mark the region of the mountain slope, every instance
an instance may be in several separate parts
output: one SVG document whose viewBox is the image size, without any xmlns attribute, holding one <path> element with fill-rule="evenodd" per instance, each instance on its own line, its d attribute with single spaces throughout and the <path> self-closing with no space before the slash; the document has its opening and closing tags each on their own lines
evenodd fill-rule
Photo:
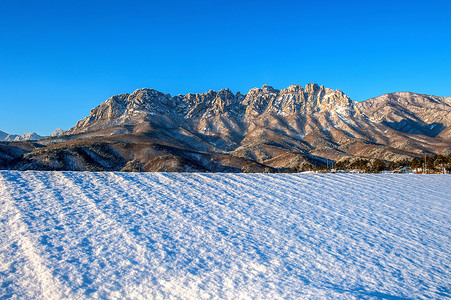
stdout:
<svg viewBox="0 0 451 300">
<path fill-rule="evenodd" d="M 451 97 L 438 97 L 434 96 L 417 94 L 408 92 L 401 92 L 383 95 L 379 97 L 370 99 L 356 104 L 357 107 L 374 121 L 383 123 L 391 128 L 401 132 L 424 135 L 432 137 L 441 137 L 447 139 L 451 138 L 450 132 L 451 122 Z"/>
<path fill-rule="evenodd" d="M 0 141 L 4 141 L 5 139 L 8 135 L 8 134 L 2 131 L 0 131 Z"/>
</svg>

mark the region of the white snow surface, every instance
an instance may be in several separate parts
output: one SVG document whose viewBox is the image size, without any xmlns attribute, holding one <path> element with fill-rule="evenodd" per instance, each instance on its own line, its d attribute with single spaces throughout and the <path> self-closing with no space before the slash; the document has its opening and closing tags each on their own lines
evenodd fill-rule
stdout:
<svg viewBox="0 0 451 300">
<path fill-rule="evenodd" d="M 451 281 L 450 262 L 450 221 L 451 175 L 335 174 L 216 174 L 186 173 L 119 173 L 0 171 L 0 298 L 41 299 L 82 299 L 91 298 L 136 299 L 287 299 L 311 298 L 370 299 L 450 298 Z"/>
</svg>

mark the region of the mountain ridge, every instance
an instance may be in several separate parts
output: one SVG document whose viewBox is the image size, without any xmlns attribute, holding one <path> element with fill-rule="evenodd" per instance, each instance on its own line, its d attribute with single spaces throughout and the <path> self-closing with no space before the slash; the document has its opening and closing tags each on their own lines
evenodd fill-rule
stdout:
<svg viewBox="0 0 451 300">
<path fill-rule="evenodd" d="M 131 93 L 114 95 L 91 110 L 90 114 L 59 136 L 46 138 L 40 142 L 48 148 L 40 149 L 36 160 L 48 166 L 50 161 L 62 160 L 48 154 L 56 149 L 73 160 L 83 169 L 87 159 L 85 154 L 68 150 L 67 144 L 103 143 L 112 149 L 103 153 L 97 145 L 91 150 L 98 154 L 90 158 L 93 162 L 103 155 L 114 157 L 124 165 L 137 166 L 144 170 L 180 170 L 243 171 L 243 165 L 253 166 L 248 170 L 299 168 L 307 164 L 320 164 L 328 160 L 336 161 L 352 158 L 366 158 L 393 161 L 437 153 L 450 147 L 451 141 L 451 98 L 405 92 L 386 94 L 360 102 L 353 101 L 341 91 L 310 83 L 304 87 L 295 84 L 280 90 L 264 85 L 260 88 L 253 88 L 247 94 L 233 93 L 228 89 L 172 96 L 150 88 L 138 89 Z M 126 143 L 128 148 L 109 145 L 116 143 Z"/>
<path fill-rule="evenodd" d="M 5 132 L 1 131 L 0 132 L 0 141 L 22 141 L 39 140 L 44 138 L 47 136 L 43 136 L 39 135 L 35 132 L 27 132 L 21 135 L 13 134 L 9 134 Z M 64 132 L 65 131 L 60 128 L 59 128 L 55 130 L 48 136 L 51 137 L 55 137 L 60 135 L 64 133 Z"/>
</svg>

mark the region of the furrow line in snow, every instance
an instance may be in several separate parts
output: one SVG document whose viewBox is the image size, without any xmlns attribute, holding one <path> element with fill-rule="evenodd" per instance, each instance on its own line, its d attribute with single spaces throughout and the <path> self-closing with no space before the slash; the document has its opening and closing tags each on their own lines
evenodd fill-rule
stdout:
<svg viewBox="0 0 451 300">
<path fill-rule="evenodd" d="M 161 217 L 168 215 L 171 219 L 176 220 L 185 221 L 181 208 L 185 208 L 190 205 L 186 200 L 187 196 L 186 189 L 183 194 L 179 189 L 179 185 L 177 181 L 171 181 L 170 184 L 165 174 L 155 173 L 149 173 L 139 177 L 139 182 L 134 174 L 128 174 L 124 173 L 118 174 L 114 173 L 110 173 L 110 175 L 114 180 L 120 190 L 129 192 L 139 199 L 147 202 L 151 202 L 154 209 L 157 209 L 156 214 L 161 214 Z M 149 179 L 150 175 L 154 180 Z"/>
<path fill-rule="evenodd" d="M 273 256 L 271 249 L 280 253 L 285 253 L 291 257 L 290 260 L 296 260 L 295 257 L 299 255 L 312 257 L 309 261 L 313 260 L 318 254 L 313 251 L 311 247 L 307 247 L 303 249 L 302 253 L 294 252 L 277 251 L 278 247 L 285 246 L 292 244 L 291 237 L 286 235 L 283 227 L 270 228 L 271 224 L 274 225 L 274 220 L 278 218 L 278 214 L 268 217 L 267 212 L 271 213 L 279 208 L 277 206 L 273 209 L 262 209 L 264 198 L 249 194 L 243 193 L 243 191 L 238 189 L 236 194 L 231 194 L 230 189 L 226 195 L 217 194 L 217 190 L 223 192 L 216 180 L 219 176 L 212 174 L 205 174 L 204 181 L 193 180 L 193 176 L 185 176 L 184 180 L 187 180 L 196 186 L 194 190 L 202 192 L 204 196 L 209 195 L 217 202 L 219 201 L 226 205 L 235 206 L 244 200 L 246 204 L 243 206 L 233 207 L 233 210 L 221 210 L 222 206 L 217 204 L 212 204 L 220 210 L 216 213 L 223 217 L 225 228 L 231 227 L 228 234 L 233 236 L 235 230 L 246 234 L 239 236 L 241 247 L 249 248 L 250 252 L 247 254 L 249 258 L 253 257 L 252 261 L 264 265 L 268 273 L 271 268 L 280 268 L 277 258 Z M 304 265 L 303 270 L 309 272 L 315 268 L 312 264 L 311 269 Z M 260 261 L 259 257 L 264 257 L 269 254 L 264 260 Z M 230 197 L 230 199 L 221 199 L 221 195 L 226 198 Z M 246 252 L 242 252 L 243 259 L 245 256 Z M 222 224 L 221 220 L 218 220 L 219 224 Z M 255 248 L 257 253 L 253 254 Z M 244 218 L 242 214 L 247 214 Z M 241 271 L 246 274 L 246 270 Z M 226 177 L 231 176 L 227 173 Z M 255 263 L 250 261 L 251 265 Z M 240 201 L 235 200 L 240 199 Z"/>
<path fill-rule="evenodd" d="M 359 218 L 352 218 L 352 219 L 348 216 L 344 214 L 338 213 L 330 208 L 322 206 L 318 206 L 318 208 L 322 209 L 328 213 L 333 214 L 347 218 L 349 222 L 353 222 L 353 220 Z M 377 224 L 373 224 L 372 229 L 377 230 L 371 233 L 375 236 L 382 232 L 388 232 L 388 229 L 379 228 L 379 226 L 374 226 Z M 320 192 L 313 189 L 310 192 L 315 196 L 314 198 L 322 199 L 320 198 L 323 196 Z M 412 245 L 412 249 L 415 249 L 412 244 L 420 245 L 424 248 L 426 246 L 417 242 L 412 243 L 409 238 L 401 237 Z M 318 201 L 312 201 L 312 197 L 308 197 L 308 204 L 315 206 L 317 205 Z M 285 187 L 288 182 L 293 182 L 287 179 L 292 176 L 287 175 L 287 177 L 280 183 L 285 183 Z M 357 222 L 364 228 L 370 228 L 372 227 L 368 227 L 368 224 L 361 222 Z M 442 251 L 436 249 L 432 249 L 433 251 L 438 252 L 441 256 L 444 254 L 442 249 Z M 389 234 L 395 239 L 399 237 L 392 233 Z M 298 177 L 307 181 L 308 179 L 301 176 Z M 277 190 L 273 190 L 273 194 L 278 194 Z M 293 192 L 288 198 L 293 198 L 294 194 Z M 282 181 L 278 176 L 275 181 Z M 296 184 L 299 184 L 300 180 L 295 180 Z M 284 193 L 280 193 L 280 197 L 284 197 Z M 262 186 L 263 182 L 257 185 Z M 336 199 L 339 201 L 343 201 L 344 200 Z M 260 179 L 262 177 L 255 176 Z M 311 181 L 306 182 L 307 184 L 311 182 Z M 330 228 L 327 229 L 330 230 Z M 264 176 L 266 175 L 261 175 Z M 339 203 L 341 202 L 336 202 Z"/>
<path fill-rule="evenodd" d="M 272 220 L 278 217 L 276 212 L 280 207 L 274 205 L 270 208 L 266 198 L 260 197 L 256 197 L 256 195 L 247 192 L 241 187 L 227 186 L 222 182 L 228 179 L 229 175 L 224 176 L 220 181 L 216 175 L 198 174 L 195 176 L 190 176 L 185 179 L 198 191 L 206 196 L 211 195 L 216 201 L 212 201 L 211 205 L 215 206 L 223 211 L 222 213 L 234 218 L 234 222 L 244 222 L 248 223 L 253 222 L 258 222 L 260 219 L 259 214 L 264 213 L 269 218 L 266 220 Z M 260 225 L 263 230 L 269 230 L 269 226 L 260 222 Z M 234 199 L 241 199 L 240 203 L 235 203 Z M 236 206 L 238 205 L 247 205 L 245 206 Z"/>
<path fill-rule="evenodd" d="M 394 233 L 390 232 L 390 228 L 380 230 L 377 225 L 372 227 L 377 231 L 370 234 L 374 237 L 368 241 L 372 244 L 379 243 L 382 245 L 386 244 L 385 237 L 391 236 L 394 245 L 398 244 L 402 241 L 403 246 L 410 245 L 408 252 L 404 250 L 401 252 L 395 248 L 393 253 L 396 254 L 396 252 L 401 253 L 404 260 L 406 259 L 413 263 L 412 258 L 415 260 L 415 264 L 419 266 L 428 261 L 428 263 L 434 263 L 441 262 L 443 270 L 449 269 L 449 247 L 442 246 L 450 243 L 448 242 L 443 243 L 443 239 L 450 241 L 449 240 L 449 232 L 441 239 L 439 238 L 437 242 L 433 245 L 429 242 L 425 244 L 417 241 L 411 242 L 411 241 L 415 236 L 413 235 L 400 237 L 398 233 Z M 323 195 L 314 188 L 312 194 L 320 198 Z M 390 257 L 389 256 L 381 257 L 382 261 L 385 261 L 391 265 L 392 263 L 386 260 Z M 434 276 L 439 276 L 440 272 L 438 269 Z M 401 228 L 402 232 L 409 232 L 405 228 Z M 366 238 L 368 238 L 368 233 L 366 233 Z M 331 198 L 330 196 L 324 195 L 326 197 Z M 362 222 L 353 222 L 358 223 L 362 224 Z M 352 222 L 351 218 L 348 222 Z M 420 274 L 415 275 L 420 277 Z M 438 280 L 437 279 L 430 279 L 432 280 Z M 333 211 L 328 212 L 332 213 Z M 374 238 L 378 237 L 378 239 Z"/>
<path fill-rule="evenodd" d="M 272 262 L 275 258 L 271 253 L 270 249 L 276 249 L 281 245 L 286 245 L 287 240 L 283 236 L 279 236 L 279 233 L 283 235 L 283 231 L 269 230 L 268 226 L 262 220 L 262 216 L 248 212 L 250 206 L 242 207 L 237 207 L 232 210 L 226 207 L 225 211 L 223 210 L 224 206 L 229 204 L 233 205 L 237 195 L 229 194 L 224 198 L 233 197 L 230 199 L 221 199 L 216 191 L 222 191 L 215 180 L 210 179 L 216 175 L 209 174 L 205 174 L 204 180 L 205 184 L 201 184 L 202 181 L 193 180 L 192 176 L 186 176 L 182 179 L 188 181 L 194 186 L 190 189 L 197 193 L 202 191 L 201 197 L 208 195 L 215 199 L 224 203 L 221 205 L 210 203 L 219 210 L 215 213 L 223 217 L 223 221 L 226 228 L 231 227 L 228 234 L 233 236 L 236 229 L 247 234 L 243 236 L 239 236 L 240 247 L 250 248 L 251 252 L 240 250 L 242 259 L 255 257 L 248 264 L 262 264 L 267 271 L 279 265 L 276 261 Z M 254 206 L 260 204 L 259 201 L 253 201 L 252 196 L 241 193 L 240 199 L 246 198 L 250 198 Z M 314 258 L 316 255 L 310 248 L 306 248 L 303 255 L 309 255 Z M 268 252 L 268 257 L 262 261 L 258 261 L 258 256 L 263 255 Z M 254 248 L 263 253 L 254 256 L 253 251 Z M 266 221 L 272 221 L 264 215 Z M 217 220 L 218 224 L 223 224 L 221 220 Z M 245 212 L 248 217 L 241 217 Z M 243 269 L 244 274 L 249 274 Z M 255 231 L 257 229 L 260 231 Z"/>
<path fill-rule="evenodd" d="M 393 174 L 393 179 L 399 181 L 399 185 L 403 187 L 403 190 L 412 191 L 418 190 L 423 194 L 428 195 L 429 198 L 435 198 L 439 200 L 439 201 L 449 196 L 450 185 L 445 183 L 449 181 L 449 175 L 437 174 L 427 174 L 429 175 L 419 174 L 414 175 L 412 174 L 407 175 L 399 174 Z M 427 202 L 430 201 L 427 199 L 421 199 Z M 435 189 L 431 188 L 431 185 L 435 186 Z M 376 176 L 381 176 L 380 174 L 378 175 Z M 404 176 L 409 176 L 405 178 Z"/>
<path fill-rule="evenodd" d="M 123 286 L 125 278 L 133 278 L 138 281 L 148 272 L 144 266 L 148 263 L 146 255 L 146 246 L 138 242 L 123 225 L 121 221 L 114 217 L 115 211 L 109 213 L 99 208 L 99 205 L 112 190 L 107 184 L 102 190 L 88 189 L 82 188 L 86 181 L 90 181 L 94 184 L 104 182 L 101 175 L 94 173 L 86 173 L 78 177 L 76 173 L 64 172 L 55 175 L 57 183 L 71 194 L 64 195 L 76 201 L 72 204 L 82 206 L 77 210 L 82 210 L 83 218 L 79 230 L 82 236 L 77 239 L 82 241 L 81 245 L 83 248 L 79 259 L 80 263 L 87 266 L 79 268 L 80 275 L 83 279 L 83 283 L 88 291 L 100 293 L 104 297 L 111 297 L 118 288 Z M 97 268 L 101 268 L 107 261 L 117 267 L 109 270 L 97 278 L 90 278 Z M 72 177 L 81 178 L 85 181 L 78 181 Z M 106 287 L 103 283 L 106 279 L 109 284 Z M 120 261 L 115 260 L 120 257 Z"/>
<path fill-rule="evenodd" d="M 81 201 L 85 203 L 87 208 L 89 208 L 89 212 L 101 220 L 99 223 L 108 224 L 109 230 L 113 229 L 119 233 L 119 235 L 123 237 L 128 246 L 132 248 L 136 248 L 137 252 L 142 252 L 142 246 L 136 243 L 133 238 L 123 227 L 120 221 L 116 220 L 113 216 L 106 213 L 100 209 L 98 204 L 94 200 L 96 199 L 103 200 L 104 192 L 115 193 L 114 189 L 111 189 L 102 191 L 98 194 L 93 191 L 93 190 L 82 188 L 82 186 L 66 173 L 61 173 L 61 175 L 56 177 L 59 183 L 60 183 L 71 192 L 71 195 L 78 196 Z M 99 178 L 94 177 L 98 174 L 93 173 L 91 174 L 87 173 L 86 177 L 93 181 L 99 181 Z M 101 185 L 104 182 L 100 181 Z"/>
<path fill-rule="evenodd" d="M 331 177 L 339 181 L 332 181 L 325 190 L 324 195 L 327 196 L 328 191 L 332 190 L 347 200 L 341 202 L 345 206 L 352 205 L 360 211 L 369 211 L 368 217 L 373 220 L 376 215 L 379 223 L 382 219 L 392 227 L 394 223 L 398 227 L 410 227 L 412 231 L 417 231 L 419 227 L 424 232 L 423 236 L 434 236 L 441 239 L 449 235 L 449 205 L 445 202 L 441 203 L 441 209 L 430 209 L 438 202 L 431 200 L 425 203 L 420 200 L 428 196 L 427 194 L 420 194 L 415 195 L 409 194 L 409 198 L 407 199 L 403 188 L 397 190 L 392 186 L 403 187 L 404 186 L 399 176 L 387 176 L 398 180 L 394 181 L 389 181 L 380 188 L 379 174 L 371 174 L 364 177 L 371 179 L 366 181 L 363 180 L 365 188 L 355 183 L 351 186 L 342 181 L 343 177 Z M 421 209 L 421 218 L 415 217 Z M 372 188 L 377 185 L 379 188 Z M 423 223 L 425 226 L 418 226 Z M 375 180 L 374 184 L 370 180 Z M 336 196 L 331 194 L 332 198 Z M 354 199 L 360 199 L 356 202 Z M 411 177 L 410 180 L 415 180 Z"/>
<path fill-rule="evenodd" d="M 371 213 L 383 218 L 387 217 L 392 218 L 393 212 L 397 212 L 396 217 L 397 222 L 401 222 L 405 224 L 412 224 L 420 221 L 411 219 L 411 213 L 418 211 L 418 203 L 414 201 L 418 198 L 424 198 L 425 194 L 414 197 L 410 196 L 410 201 L 406 200 L 404 193 L 399 193 L 394 189 L 386 190 L 395 185 L 400 187 L 403 183 L 388 182 L 391 184 L 385 184 L 383 188 L 378 187 L 376 191 L 371 187 L 380 185 L 378 181 L 372 185 L 372 181 L 359 179 L 359 184 L 352 181 L 346 180 L 340 176 L 336 176 L 330 177 L 325 174 L 325 178 L 330 179 L 325 182 L 331 182 L 323 190 L 326 196 L 329 190 L 333 190 L 335 194 L 346 195 L 349 197 L 342 197 L 347 201 L 342 201 L 343 205 L 352 205 L 361 210 L 371 211 Z M 448 227 L 443 219 L 431 218 L 429 215 L 433 214 L 436 218 L 437 215 L 448 216 L 443 210 L 422 211 L 424 216 L 421 221 L 428 221 L 430 226 L 432 224 L 438 225 L 444 228 Z M 378 175 L 360 175 L 366 178 Z M 387 198 L 394 199 L 388 205 Z M 381 207 L 389 208 L 388 210 L 380 211 Z M 409 219 L 401 221 L 399 217 L 409 218 Z M 428 203 L 432 205 L 435 202 L 429 201 Z M 363 186 L 360 182 L 360 180 L 364 182 Z M 354 198 L 360 199 L 356 202 Z"/>
<path fill-rule="evenodd" d="M 3 246 L 9 245 L 12 247 L 17 248 L 14 254 L 14 258 L 17 262 L 23 259 L 26 264 L 20 271 L 26 273 L 21 275 L 16 284 L 22 287 L 23 294 L 20 296 L 27 297 L 45 299 L 61 299 L 68 296 L 68 287 L 62 284 L 53 274 L 46 261 L 39 252 L 29 235 L 30 233 L 27 225 L 22 221 L 23 216 L 15 204 L 16 200 L 16 196 L 8 192 L 13 190 L 15 195 L 25 191 L 10 187 L 2 174 L 0 174 L 0 193 L 2 224 L 2 235 L 7 234 L 7 238 L 3 237 L 1 242 Z M 8 282 L 2 280 L 2 288 L 7 286 Z M 10 262 L 2 261 L 2 268 Z"/>
<path fill-rule="evenodd" d="M 441 249 L 433 248 L 422 243 L 415 239 L 415 235 L 411 235 L 408 237 L 402 236 L 398 234 L 390 232 L 388 228 L 386 229 L 380 227 L 373 224 L 373 228 L 381 233 L 384 233 L 391 237 L 395 240 L 400 239 L 404 240 L 406 244 L 412 245 L 412 249 L 415 249 L 419 246 L 426 251 L 430 251 L 434 252 L 440 256 L 445 256 L 449 255 L 449 251 L 445 248 Z M 433 232 L 427 232 L 436 236 L 440 239 L 444 239 L 449 240 L 449 235 L 444 234 L 440 234 Z M 416 230 L 413 224 L 409 224 L 408 222 L 404 222 L 403 227 L 412 227 L 411 231 L 415 232 Z M 318 197 L 324 196 L 322 193 L 315 189 L 311 191 L 311 192 Z M 335 195 L 330 195 L 330 198 L 339 201 L 344 201 L 340 199 Z M 361 210 L 365 210 L 368 216 L 374 212 L 361 208 Z M 368 226 L 368 224 L 356 220 L 354 220 L 363 226 Z M 301 177 L 306 183 L 310 183 L 307 179 Z M 332 210 L 329 211 L 334 214 L 336 213 Z M 403 232 L 409 232 L 409 230 L 403 230 Z M 345 217 L 350 218 L 349 215 Z M 384 217 L 383 215 L 378 217 Z M 400 221 L 396 220 L 398 222 Z"/>
<path fill-rule="evenodd" d="M 341 206 L 338 210 L 342 210 L 342 207 L 354 207 L 353 211 L 366 211 L 368 217 L 377 216 L 378 219 L 392 219 L 390 211 L 379 212 L 374 210 L 371 210 L 363 204 L 365 204 L 377 202 L 379 208 L 382 200 L 385 202 L 382 205 L 387 207 L 396 211 L 400 210 L 400 208 L 392 205 L 388 205 L 385 200 L 381 199 L 375 200 L 367 196 L 384 195 L 379 189 L 373 192 L 368 184 L 365 190 L 358 189 L 358 184 L 353 184 L 351 185 L 349 181 L 345 182 L 336 182 L 337 177 L 335 175 L 329 176 L 327 175 L 319 176 L 315 179 L 310 178 L 306 178 L 299 174 L 299 179 L 305 180 L 305 186 L 316 186 L 312 191 L 321 191 L 321 197 L 329 196 L 333 199 L 337 199 Z M 302 193 L 303 189 L 298 188 L 301 181 L 286 180 L 285 185 L 290 184 L 290 190 L 294 189 Z M 429 222 L 437 224 L 445 228 L 447 228 L 446 224 L 436 219 L 428 218 L 426 215 L 425 217 Z M 397 218 L 396 221 L 402 223 L 406 226 L 411 226 L 412 221 L 418 221 L 413 219 L 403 220 Z M 393 196 L 396 193 L 391 193 L 387 192 L 385 195 Z M 319 180 L 323 183 L 320 185 L 316 184 Z M 401 215 L 412 216 L 406 215 L 401 209 Z M 340 199 L 336 198 L 338 193 L 340 195 Z M 334 191 L 334 193 L 329 193 L 330 189 Z M 402 203 L 407 202 L 406 200 L 402 199 Z M 360 199 L 358 203 L 354 198 Z M 395 202 L 401 198 L 397 197 Z M 274 180 L 280 181 L 280 179 L 278 178 Z M 349 197 L 343 197 L 343 195 L 347 195 Z M 396 216 L 399 217 L 399 212 Z"/>
<path fill-rule="evenodd" d="M 374 220 L 371 222 L 377 222 L 379 227 L 396 234 L 403 233 L 402 236 L 422 243 L 427 247 L 433 247 L 442 251 L 447 249 L 439 246 L 441 244 L 440 240 L 449 240 L 450 226 L 449 214 L 445 210 L 439 211 L 431 211 L 427 205 L 435 206 L 432 200 L 425 204 L 419 200 L 427 196 L 427 194 L 413 194 L 411 193 L 407 196 L 402 188 L 398 189 L 392 188 L 393 186 L 404 187 L 400 178 L 404 175 L 386 176 L 397 180 L 393 181 L 389 180 L 382 185 L 378 179 L 379 175 L 371 174 L 364 176 L 378 181 L 373 184 L 369 181 L 363 183 L 366 188 L 365 191 L 360 185 L 353 195 L 350 191 L 352 189 L 343 189 L 344 184 L 340 182 L 331 184 L 331 188 L 336 189 L 336 194 L 347 195 L 346 199 L 351 199 L 353 205 L 357 206 L 359 211 L 367 211 L 368 220 Z M 414 179 L 404 176 L 404 180 L 412 180 Z M 343 201 L 343 205 L 347 205 L 349 201 Z M 374 188 L 373 186 L 382 186 L 382 188 Z M 334 198 L 336 195 L 329 195 Z M 446 203 L 442 204 L 445 208 Z M 326 198 L 330 196 L 325 194 Z M 415 180 L 419 180 L 417 176 Z M 357 182 L 354 186 L 358 186 Z M 359 199 L 359 201 L 352 200 Z"/>
<path fill-rule="evenodd" d="M 192 191 L 184 187 L 180 180 L 173 180 L 171 174 L 163 174 L 151 173 L 138 175 L 121 173 L 114 175 L 116 186 L 120 190 L 126 189 L 141 200 L 152 194 L 152 200 L 156 209 L 153 224 L 148 224 L 161 230 L 160 237 L 154 239 L 161 245 L 159 251 L 168 259 L 166 263 L 162 264 L 156 269 L 159 284 L 164 293 L 165 297 L 172 296 L 182 296 L 192 293 L 191 288 L 198 289 L 198 284 L 187 287 L 185 282 L 189 277 L 192 281 L 201 283 L 205 272 L 210 273 L 209 283 L 220 287 L 221 276 L 220 271 L 207 265 L 203 271 L 192 264 L 208 254 L 202 249 L 211 248 L 215 243 L 220 252 L 224 247 L 210 229 L 202 225 L 202 216 L 206 216 L 202 209 L 193 205 Z M 186 265 L 190 269 L 199 269 L 193 274 L 187 273 L 184 277 L 174 276 L 170 270 L 179 264 Z M 183 194 L 178 191 L 181 187 Z"/>
<path fill-rule="evenodd" d="M 326 223 L 322 225 L 317 218 L 327 214 L 320 214 L 306 224 L 306 219 L 301 218 L 293 221 L 298 224 L 302 224 L 306 229 L 315 228 L 315 223 L 317 223 L 316 228 L 311 231 L 321 234 L 319 236 L 315 235 L 313 237 L 318 239 L 322 243 L 330 244 L 331 250 L 321 249 L 321 253 L 312 253 L 308 261 L 316 262 L 318 256 L 323 257 L 327 257 L 329 255 L 334 258 L 329 258 L 330 262 L 335 260 L 334 267 L 338 269 L 341 264 L 340 262 L 344 259 L 343 263 L 347 265 L 348 261 L 347 255 L 353 256 L 352 251 L 359 249 L 365 252 L 357 254 L 364 257 L 366 256 L 365 251 L 370 254 L 373 250 L 371 244 L 359 238 L 350 239 L 351 235 L 338 232 L 336 232 L 341 229 L 333 229 Z M 252 186 L 249 182 L 255 185 L 255 181 L 251 179 L 247 180 L 240 177 L 239 183 L 247 187 Z M 262 195 L 263 198 L 267 197 L 268 202 L 274 203 L 273 199 L 269 199 L 275 197 L 280 198 L 270 192 L 269 193 L 263 192 Z M 379 263 L 388 264 L 386 268 L 389 268 L 391 264 L 386 257 L 380 257 L 381 262 Z M 287 199 L 283 202 L 289 203 L 296 202 L 298 198 L 293 195 L 292 199 Z M 355 267 L 364 269 L 356 272 L 361 272 L 367 268 L 363 267 L 363 262 L 360 264 L 354 262 Z M 259 195 L 259 190 L 254 190 L 251 194 Z M 310 214 L 303 217 L 308 217 L 316 210 L 309 210 Z M 314 247 L 315 243 L 310 239 L 311 246 L 307 247 Z M 313 234 L 307 230 L 306 235 L 309 236 Z M 257 184 L 257 186 L 267 186 L 265 185 Z M 243 192 L 243 196 L 246 196 L 246 192 Z M 314 266 L 310 267 L 314 269 L 318 267 Z M 276 186 L 271 182 L 271 186 Z M 266 215 L 264 220 L 268 220 Z M 343 250 L 347 252 L 339 253 Z M 350 219 L 348 223 L 353 222 Z M 289 241 L 290 240 L 286 240 L 285 243 Z M 308 250 L 304 248 L 303 251 Z M 345 253 L 349 254 L 344 256 Z"/>
<path fill-rule="evenodd" d="M 378 190 L 383 192 L 388 195 L 396 193 L 405 196 L 405 192 L 409 190 L 409 197 L 413 191 L 424 196 L 412 198 L 415 202 L 408 201 L 400 197 L 399 201 L 414 207 L 417 199 L 421 199 L 421 204 L 432 204 L 434 205 L 441 204 L 441 200 L 449 194 L 449 186 L 445 185 L 443 187 L 444 189 L 435 190 L 428 187 L 432 182 L 435 186 L 437 182 L 447 182 L 448 176 L 439 175 L 428 177 L 427 183 L 425 183 L 421 175 L 399 174 L 381 175 L 383 174 L 358 174 L 346 178 L 345 174 L 340 174 L 343 182 L 350 179 L 353 180 L 355 188 L 360 191 L 364 191 L 377 185 Z M 441 209 L 430 208 L 435 212 L 441 212 Z M 381 185 L 381 179 L 385 184 Z M 441 181 L 440 178 L 446 179 Z M 438 201 L 431 199 L 438 199 Z"/>
<path fill-rule="evenodd" d="M 272 221 L 272 223 L 265 223 L 260 221 L 261 214 L 257 214 L 253 216 L 257 221 L 259 228 L 266 228 L 266 232 L 262 236 L 263 240 L 270 233 L 271 238 L 274 238 L 273 234 L 275 234 L 273 227 L 274 227 L 274 222 L 282 226 L 278 234 L 282 234 L 282 239 L 286 240 L 282 243 L 286 243 L 290 238 L 289 236 L 285 236 L 284 227 L 284 220 L 296 223 L 303 228 L 303 231 L 306 232 L 306 236 L 308 236 L 307 232 L 318 225 L 313 220 L 301 219 L 294 215 L 291 216 L 291 220 L 287 220 L 287 211 L 282 207 L 286 207 L 283 202 L 290 202 L 288 201 L 282 201 L 277 205 L 273 205 L 274 203 L 279 202 L 279 197 L 275 197 L 270 193 L 263 192 L 260 195 L 260 191 L 256 190 L 247 191 L 246 189 L 251 186 L 247 180 L 241 180 L 240 183 L 245 188 L 237 188 L 241 196 L 241 199 L 248 198 L 250 202 L 259 203 L 272 204 L 271 207 L 266 207 L 262 211 L 265 222 Z M 342 239 L 347 239 L 348 237 L 343 235 L 336 231 L 334 231 L 336 236 L 341 236 Z M 323 251 L 335 257 L 336 257 L 336 253 L 329 251 Z M 213 186 L 218 186 L 216 182 L 210 185 Z M 330 228 L 326 229 L 330 232 Z"/>
<path fill-rule="evenodd" d="M 42 283 L 34 279 L 42 271 L 41 281 L 55 280 L 57 284 L 49 288 L 47 296 L 54 297 L 52 288 L 61 290 L 61 297 L 78 298 L 152 298 L 156 299 L 209 298 L 213 299 L 262 298 L 281 299 L 304 298 L 446 298 L 449 294 L 451 237 L 447 178 L 426 177 L 335 174 L 257 174 L 165 173 L 14 172 L 0 172 L 0 299 L 14 294 L 22 298 L 44 298 Z M 441 189 L 440 195 L 421 202 L 434 189 Z M 22 240 L 22 235 L 29 240 L 28 244 Z M 404 186 L 410 193 L 403 194 Z"/>
</svg>

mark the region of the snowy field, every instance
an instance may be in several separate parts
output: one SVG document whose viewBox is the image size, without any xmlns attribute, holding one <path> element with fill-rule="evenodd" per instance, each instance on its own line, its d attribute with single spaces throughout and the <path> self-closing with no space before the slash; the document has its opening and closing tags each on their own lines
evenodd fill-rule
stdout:
<svg viewBox="0 0 451 300">
<path fill-rule="evenodd" d="M 296 299 L 303 298 L 373 299 L 451 298 L 451 175 L 293 174 L 221 174 L 34 172 L 1 171 L 0 178 L 0 298 L 43 299 L 127 298 L 132 299 Z"/>
</svg>

